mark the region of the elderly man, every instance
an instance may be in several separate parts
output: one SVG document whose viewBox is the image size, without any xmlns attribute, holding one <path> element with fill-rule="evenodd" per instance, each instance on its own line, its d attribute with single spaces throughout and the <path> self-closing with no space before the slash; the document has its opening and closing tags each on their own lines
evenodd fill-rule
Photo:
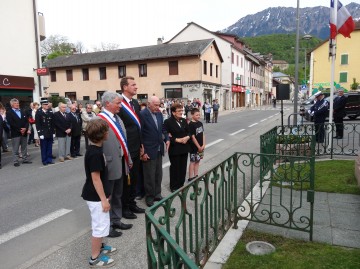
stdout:
<svg viewBox="0 0 360 269">
<path fill-rule="evenodd" d="M 343 137 L 343 128 L 344 130 L 343 123 L 343 119 L 346 115 L 345 108 L 347 101 L 347 99 L 344 95 L 344 91 L 341 87 L 338 91 L 338 96 L 334 99 L 333 110 L 333 115 L 334 121 L 336 125 L 336 134 L 335 139 L 342 139 Z"/>
<path fill-rule="evenodd" d="M 329 105 L 328 101 L 325 100 L 324 97 L 323 93 L 320 91 L 315 94 L 316 102 L 310 109 L 309 111 L 308 111 L 310 115 L 314 116 L 315 134 L 317 144 L 318 143 L 323 143 L 325 138 L 325 132 L 324 123 L 326 118 L 328 114 Z"/>
<path fill-rule="evenodd" d="M 63 103 L 60 102 L 58 106 L 59 107 L 59 111 L 54 113 L 54 122 L 56 133 L 56 135 L 58 139 L 58 150 L 59 160 L 60 162 L 64 162 L 64 160 L 70 160 L 74 159 L 70 156 L 71 133 L 71 129 L 72 127 L 70 117 L 68 113 L 66 113 L 67 105 Z"/>
<path fill-rule="evenodd" d="M 79 156 L 83 156 L 80 153 L 80 145 L 82 126 L 82 122 L 80 114 L 77 113 L 77 106 L 74 102 L 74 104 L 70 105 L 70 112 L 69 114 L 72 128 L 71 130 L 71 134 L 70 153 L 71 157 L 75 158 Z"/>
<path fill-rule="evenodd" d="M 162 199 L 161 193 L 162 171 L 162 156 L 164 156 L 164 141 L 166 145 L 167 150 L 170 144 L 168 134 L 163 127 L 163 119 L 162 114 L 159 109 L 160 105 L 160 101 L 158 97 L 154 96 L 151 96 L 148 101 L 148 107 L 140 112 L 141 123 L 142 125 L 141 132 L 144 151 L 141 157 L 143 163 L 144 179 L 144 183 L 146 196 L 145 201 L 148 206 L 152 206 L 154 202 Z"/>
<path fill-rule="evenodd" d="M 82 125 L 82 129 L 84 133 L 85 142 L 85 146 L 87 150 L 88 149 L 88 145 L 89 141 L 88 142 L 88 137 L 85 131 L 86 129 L 86 127 L 90 120 L 92 119 L 96 116 L 95 112 L 92 111 L 92 105 L 90 104 L 86 104 L 86 109 L 82 114 L 81 112 Z"/>
<path fill-rule="evenodd" d="M 19 107 L 19 101 L 14 98 L 10 100 L 11 109 L 6 113 L 6 117 L 7 121 L 10 126 L 10 130 L 12 142 L 13 154 L 13 160 L 15 168 L 20 166 L 19 159 L 19 149 L 21 146 L 21 150 L 23 161 L 22 163 L 33 163 L 27 160 L 27 138 L 28 134 L 30 134 L 28 118 L 25 112 L 21 111 Z"/>
<path fill-rule="evenodd" d="M 102 103 L 103 111 L 97 115 L 109 124 L 109 137 L 103 144 L 103 151 L 107 162 L 108 172 L 108 179 L 111 185 L 111 196 L 110 223 L 111 227 L 109 237 L 119 237 L 122 233 L 115 230 L 116 228 L 124 230 L 132 228 L 132 224 L 125 224 L 120 221 L 123 216 L 122 200 L 123 190 L 123 180 L 127 181 L 125 177 L 129 172 L 129 170 L 132 166 L 132 162 L 127 145 L 127 140 L 125 128 L 123 123 L 117 114 L 121 109 L 122 96 L 116 93 L 110 92 L 105 92 L 102 97 Z"/>
</svg>

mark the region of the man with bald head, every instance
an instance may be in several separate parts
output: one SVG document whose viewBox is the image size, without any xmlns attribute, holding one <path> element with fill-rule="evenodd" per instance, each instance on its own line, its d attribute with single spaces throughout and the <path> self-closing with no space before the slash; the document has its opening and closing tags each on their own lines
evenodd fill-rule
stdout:
<svg viewBox="0 0 360 269">
<path fill-rule="evenodd" d="M 170 144 L 169 138 L 167 133 L 163 127 L 163 116 L 159 109 L 160 105 L 160 99 L 155 96 L 151 96 L 148 101 L 148 107 L 140 112 L 141 126 L 141 133 L 144 152 L 140 157 L 143 162 L 144 183 L 146 196 L 145 201 L 148 206 L 152 206 L 154 202 L 162 199 L 161 193 L 162 171 L 162 155 L 163 157 L 165 152 L 164 145 L 164 141 L 166 144 L 166 151 Z"/>
</svg>

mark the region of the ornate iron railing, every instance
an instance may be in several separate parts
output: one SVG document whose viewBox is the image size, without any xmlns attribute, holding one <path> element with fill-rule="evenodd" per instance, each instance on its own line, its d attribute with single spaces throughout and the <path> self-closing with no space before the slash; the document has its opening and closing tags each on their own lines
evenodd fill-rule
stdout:
<svg viewBox="0 0 360 269">
<path fill-rule="evenodd" d="M 325 123 L 324 126 L 325 133 L 323 141 L 319 142 L 315 140 L 315 145 L 314 152 L 315 156 L 330 156 L 332 159 L 334 155 L 357 156 L 360 152 L 360 123 L 344 123 L 344 135 L 342 139 L 335 139 L 336 133 L 336 124 Z M 304 148 L 297 146 L 300 144 L 292 143 L 289 138 L 289 142 L 281 143 L 282 137 L 291 137 L 297 139 L 301 139 L 307 136 L 316 136 L 315 125 L 311 124 L 304 124 L 306 125 L 292 126 L 278 126 L 270 130 L 261 136 L 261 140 L 260 144 L 262 153 L 270 153 L 283 154 L 284 151 L 292 151 L 294 147 L 298 147 L 297 151 L 300 153 Z M 303 144 L 306 144 L 308 140 L 306 138 Z M 276 128 L 276 136 L 274 133 Z"/>
<path fill-rule="evenodd" d="M 273 154 L 236 153 L 197 179 L 153 206 L 146 211 L 146 231 L 148 268 L 194 268 L 203 267 L 227 231 L 233 224 L 235 229 L 238 220 L 245 219 L 312 233 L 312 213 L 301 215 L 301 209 L 305 203 L 302 194 L 300 198 L 295 195 L 296 184 L 302 185 L 309 182 L 309 188 L 313 187 L 313 166 L 313 158 L 306 156 L 287 156 L 285 163 L 278 164 L 279 155 Z M 287 190 L 281 185 L 285 182 L 294 186 Z M 253 192 L 255 188 L 260 188 L 260 194 Z M 304 210 L 308 212 L 314 208 L 310 206 Z M 280 194 L 290 192 L 290 197 Z M 258 206 L 260 211 L 256 214 Z M 313 203 L 313 198 L 308 200 Z M 275 198 L 275 191 L 278 190 Z"/>
</svg>

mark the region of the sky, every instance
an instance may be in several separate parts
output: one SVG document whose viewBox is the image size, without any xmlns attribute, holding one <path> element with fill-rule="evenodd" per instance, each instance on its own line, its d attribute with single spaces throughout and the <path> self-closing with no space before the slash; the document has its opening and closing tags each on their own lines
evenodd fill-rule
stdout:
<svg viewBox="0 0 360 269">
<path fill-rule="evenodd" d="M 99 47 L 101 42 L 118 44 L 120 48 L 138 47 L 152 45 L 156 45 L 157 39 L 163 37 L 165 42 L 169 40 L 184 28 L 190 22 L 194 22 L 211 31 L 221 30 L 233 24 L 246 15 L 254 14 L 267 8 L 280 6 L 291 7 L 297 7 L 297 0 L 255 0 L 247 1 L 225 0 L 134 0 L 127 1 L 118 0 L 37 0 L 38 12 L 44 13 L 46 35 L 61 35 L 67 37 L 71 43 L 82 42 L 88 51 L 92 51 L 94 47 Z M 300 8 L 318 6 L 330 6 L 330 0 L 299 0 Z M 355 1 L 360 4 L 360 0 L 341 0 L 343 6 Z"/>
</svg>

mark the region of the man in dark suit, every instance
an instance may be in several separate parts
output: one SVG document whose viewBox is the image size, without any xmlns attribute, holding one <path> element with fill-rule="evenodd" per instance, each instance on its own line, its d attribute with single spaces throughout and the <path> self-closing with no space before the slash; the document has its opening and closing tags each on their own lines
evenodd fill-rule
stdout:
<svg viewBox="0 0 360 269">
<path fill-rule="evenodd" d="M 7 121 L 10 126 L 11 138 L 12 139 L 13 157 L 14 167 L 20 167 L 19 158 L 19 149 L 21 146 L 21 151 L 24 164 L 33 163 L 26 158 L 28 157 L 27 150 L 27 135 L 30 134 L 29 127 L 28 117 L 24 112 L 20 110 L 19 105 L 19 101 L 14 98 L 10 100 L 11 109 L 7 110 L 6 117 Z"/>
<path fill-rule="evenodd" d="M 59 161 L 63 163 L 65 159 L 70 160 L 74 159 L 70 156 L 71 133 L 71 123 L 69 114 L 65 112 L 67 107 L 67 105 L 63 103 L 59 102 L 59 111 L 54 113 L 54 122 L 56 133 L 56 135 L 58 139 L 58 149 Z"/>
<path fill-rule="evenodd" d="M 333 115 L 334 121 L 336 125 L 336 134 L 335 139 L 342 139 L 343 137 L 343 119 L 346 115 L 345 108 L 347 102 L 347 98 L 344 95 L 344 91 L 341 87 L 338 91 L 338 96 L 334 99 L 333 110 Z"/>
<path fill-rule="evenodd" d="M 41 108 L 36 112 L 35 116 L 36 128 L 40 141 L 41 156 L 43 165 L 54 164 L 52 157 L 52 146 L 54 137 L 54 133 L 53 112 L 49 108 L 49 104 L 47 99 L 43 99 L 39 102 L 41 103 Z"/>
<path fill-rule="evenodd" d="M 130 182 L 124 179 L 124 190 L 122 199 L 123 209 L 123 217 L 129 219 L 134 219 L 138 217 L 133 213 L 145 213 L 144 209 L 137 206 L 135 201 L 136 195 L 136 185 L 139 177 L 140 157 L 140 150 L 142 155 L 141 140 L 141 126 L 139 117 L 140 107 L 137 100 L 131 98 L 137 94 L 137 87 L 133 77 L 128 76 L 121 79 L 120 84 L 123 99 L 122 106 L 118 115 L 119 115 L 125 125 L 127 137 L 127 142 L 133 164 L 133 166 L 130 172 Z"/>
<path fill-rule="evenodd" d="M 167 150 L 170 144 L 168 134 L 163 127 L 163 116 L 159 109 L 160 105 L 160 99 L 155 96 L 149 97 L 148 107 L 140 112 L 141 124 L 141 132 L 144 151 L 141 157 L 143 163 L 144 179 L 144 183 L 146 196 L 145 201 L 148 206 L 152 206 L 154 202 L 162 199 L 161 193 L 162 171 L 162 156 L 164 156 L 164 141 L 166 145 Z"/>
<path fill-rule="evenodd" d="M 75 158 L 78 156 L 82 156 L 80 153 L 80 142 L 81 138 L 82 122 L 80 114 L 77 113 L 77 106 L 73 103 L 70 107 L 70 112 L 69 114 L 72 128 L 71 131 L 71 138 L 70 151 L 71 157 Z"/>
</svg>

